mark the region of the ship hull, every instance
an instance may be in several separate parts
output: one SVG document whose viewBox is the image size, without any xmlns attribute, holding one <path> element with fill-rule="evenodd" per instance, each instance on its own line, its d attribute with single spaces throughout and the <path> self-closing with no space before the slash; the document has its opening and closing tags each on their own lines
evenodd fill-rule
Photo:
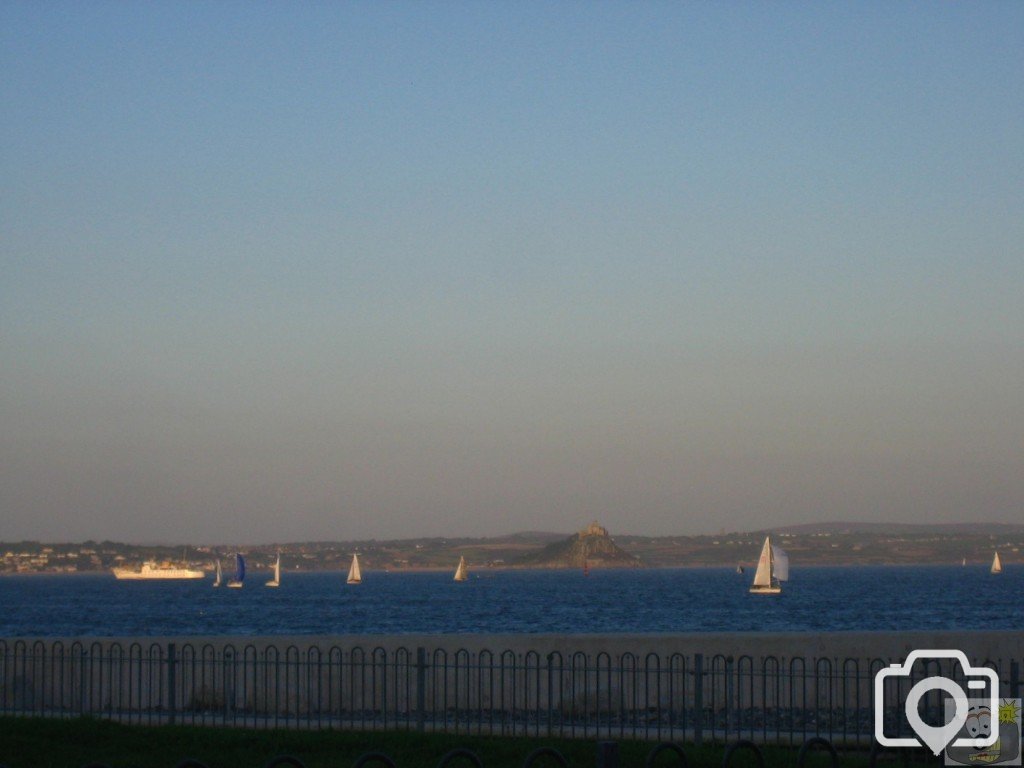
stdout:
<svg viewBox="0 0 1024 768">
<path fill-rule="evenodd" d="M 202 579 L 206 575 L 204 571 L 188 569 L 155 569 L 139 571 L 115 568 L 112 573 L 118 580 L 177 580 Z"/>
</svg>

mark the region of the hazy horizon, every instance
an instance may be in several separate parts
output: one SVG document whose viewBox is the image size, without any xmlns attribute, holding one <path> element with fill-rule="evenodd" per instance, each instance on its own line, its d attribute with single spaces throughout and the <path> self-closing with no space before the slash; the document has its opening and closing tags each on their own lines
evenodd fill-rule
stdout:
<svg viewBox="0 0 1024 768">
<path fill-rule="evenodd" d="M 0 539 L 282 541 L 496 535 L 512 530 L 577 530 L 591 520 L 633 535 L 685 535 L 851 519 L 879 522 L 1013 522 L 1024 508 L 1024 4 L 536 4 L 8 3 L 0 5 L 0 269 Z"/>
<path fill-rule="evenodd" d="M 481 536 L 463 536 L 441 535 L 402 537 L 382 537 L 333 539 L 257 540 L 188 541 L 178 540 L 130 540 L 112 539 L 52 540 L 28 539 L 19 541 L 37 541 L 40 545 L 59 544 L 83 544 L 89 541 L 96 543 L 108 542 L 120 545 L 147 547 L 238 547 L 255 548 L 311 544 L 318 545 L 336 543 L 403 542 L 433 539 L 448 540 L 458 540 L 503 539 L 524 536 L 555 537 L 570 537 L 585 526 L 570 531 L 540 530 L 520 530 L 500 532 Z M 908 524 L 904 523 L 868 523 L 853 521 L 837 521 L 818 524 L 812 523 L 766 529 L 734 530 L 723 530 L 700 534 L 669 533 L 660 535 L 640 534 L 625 530 L 608 532 L 611 538 L 659 538 L 735 536 L 788 533 L 796 529 L 817 529 L 824 530 L 829 526 L 840 525 L 870 531 L 873 525 L 898 528 L 905 526 L 917 526 L 920 530 L 910 531 L 914 533 L 940 532 L 944 530 L 955 532 L 974 525 L 980 531 L 1006 528 L 998 533 L 1017 533 L 1024 530 L 1024 524 L 984 521 L 973 523 Z M 801 530 L 805 535 L 808 530 Z"/>
</svg>

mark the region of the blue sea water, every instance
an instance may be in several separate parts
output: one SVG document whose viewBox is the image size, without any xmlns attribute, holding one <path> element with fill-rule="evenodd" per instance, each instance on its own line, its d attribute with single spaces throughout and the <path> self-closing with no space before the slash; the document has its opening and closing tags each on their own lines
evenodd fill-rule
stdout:
<svg viewBox="0 0 1024 768">
<path fill-rule="evenodd" d="M 0 577 L 0 637 L 138 636 L 145 635 L 436 633 L 566 633 L 779 631 L 1024 629 L 1024 567 L 1010 565 L 996 577 L 984 566 L 884 566 L 795 568 L 781 596 L 749 595 L 750 573 L 740 575 L 726 568 L 686 569 L 594 570 L 588 577 L 577 571 L 477 571 L 464 583 L 453 583 L 450 573 L 365 573 L 362 585 L 346 586 L 344 573 L 284 573 L 278 590 L 263 587 L 268 574 L 254 573 L 244 589 L 211 589 L 211 581 L 118 581 L 110 574 Z"/>
</svg>

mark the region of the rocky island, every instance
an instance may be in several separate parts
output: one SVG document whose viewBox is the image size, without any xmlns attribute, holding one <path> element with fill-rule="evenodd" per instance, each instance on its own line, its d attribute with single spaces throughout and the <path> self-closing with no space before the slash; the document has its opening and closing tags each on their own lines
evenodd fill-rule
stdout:
<svg viewBox="0 0 1024 768">
<path fill-rule="evenodd" d="M 525 556 L 517 565 L 528 567 L 553 568 L 616 567 L 638 567 L 642 563 L 638 558 L 619 547 L 609 535 L 608 530 L 595 521 L 577 533 L 564 540 L 555 542 L 546 546 L 539 551 Z"/>
</svg>

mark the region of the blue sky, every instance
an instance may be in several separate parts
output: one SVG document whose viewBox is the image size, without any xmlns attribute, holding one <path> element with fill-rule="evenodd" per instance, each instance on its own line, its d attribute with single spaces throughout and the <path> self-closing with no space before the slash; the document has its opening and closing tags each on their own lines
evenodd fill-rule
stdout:
<svg viewBox="0 0 1024 768">
<path fill-rule="evenodd" d="M 616 533 L 687 534 L 829 520 L 1018 521 L 1024 500 L 1024 7 L 1017 3 L 57 3 L 5 3 L 0 9 L 0 538 L 239 542 L 573 530 L 596 518 Z"/>
</svg>

